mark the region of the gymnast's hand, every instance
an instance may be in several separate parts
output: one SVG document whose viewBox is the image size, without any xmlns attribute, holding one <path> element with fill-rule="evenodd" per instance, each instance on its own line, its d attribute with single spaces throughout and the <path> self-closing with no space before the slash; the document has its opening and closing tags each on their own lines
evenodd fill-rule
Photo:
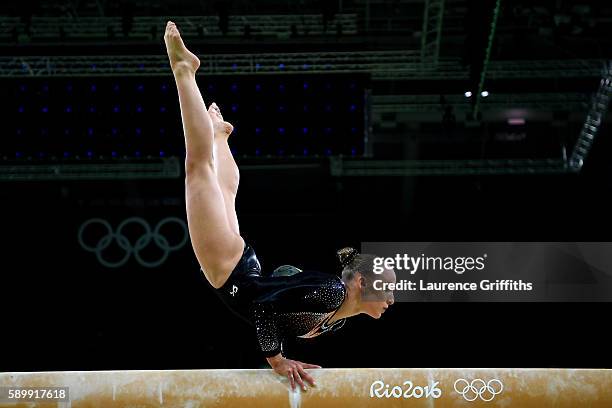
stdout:
<svg viewBox="0 0 612 408">
<path fill-rule="evenodd" d="M 314 387 L 315 383 L 313 377 L 308 374 L 304 369 L 317 368 L 321 368 L 321 366 L 305 363 L 298 361 L 285 358 L 279 352 L 279 354 L 268 359 L 268 361 L 275 372 L 281 375 L 288 377 L 292 389 L 295 389 L 296 381 L 304 391 L 308 390 L 303 380 L 304 380 Z"/>
</svg>

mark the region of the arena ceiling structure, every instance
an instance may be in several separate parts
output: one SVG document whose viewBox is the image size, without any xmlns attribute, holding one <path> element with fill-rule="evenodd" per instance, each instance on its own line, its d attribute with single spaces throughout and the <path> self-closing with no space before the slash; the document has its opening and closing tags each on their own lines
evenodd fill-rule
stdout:
<svg viewBox="0 0 612 408">
<path fill-rule="evenodd" d="M 362 83 L 364 94 L 356 109 L 362 117 L 357 130 L 364 144 L 356 147 L 312 146 L 268 149 L 262 156 L 258 145 L 236 152 L 244 158 L 245 169 L 291 166 L 297 161 L 306 168 L 327 168 L 333 176 L 479 174 L 528 174 L 580 172 L 601 127 L 607 125 L 611 86 L 609 34 L 612 23 L 612 6 L 578 1 L 431 0 L 397 1 L 356 0 L 352 1 L 133 1 L 73 0 L 69 1 L 7 1 L 0 4 L 0 80 L 43 83 L 53 81 L 128 78 L 167 78 L 169 73 L 161 39 L 165 22 L 170 18 L 181 27 L 184 37 L 198 49 L 202 64 L 200 76 L 276 80 L 284 78 L 340 76 L 368 78 Z M 16 166 L 15 152 L 10 149 L 0 152 L 3 179 L 32 179 L 48 177 L 85 178 L 175 177 L 181 172 L 177 157 L 139 157 L 133 154 L 80 156 L 63 157 L 49 153 L 44 158 L 24 152 L 33 159 L 29 166 Z M 5 102 L 4 113 L 22 108 Z M 329 133 L 340 138 L 353 127 Z M 10 131 L 28 133 L 15 124 Z"/>
<path fill-rule="evenodd" d="M 509 387 L 536 368 L 555 376 L 612 366 L 608 334 L 600 316 L 608 315 L 610 303 L 589 301 L 586 293 L 609 294 L 604 265 L 592 260 L 591 242 L 606 254 L 612 222 L 612 143 L 610 121 L 612 3 L 569 0 L 49 0 L 0 0 L 0 72 L 2 135 L 0 142 L 0 217 L 5 243 L 0 284 L 20 330 L 3 338 L 8 355 L 0 362 L 0 386 L 16 372 L 30 372 L 22 381 L 37 380 L 39 372 L 64 372 L 77 383 L 84 372 L 111 371 L 131 384 L 130 370 L 174 370 L 152 375 L 164 381 L 122 393 L 116 402 L 146 403 L 141 390 L 153 392 L 151 401 L 187 401 L 191 383 L 214 380 L 215 372 L 189 373 L 195 369 L 234 374 L 238 385 L 252 377 L 266 386 L 262 404 L 286 403 L 291 395 L 270 373 L 265 373 L 255 330 L 225 308 L 202 271 L 190 240 L 193 217 L 187 220 L 186 141 L 175 73 L 170 66 L 164 35 L 168 19 L 175 22 L 187 47 L 200 58 L 196 82 L 207 107 L 215 103 L 234 130 L 212 162 L 237 163 L 240 192 L 234 172 L 223 200 L 229 221 L 235 211 L 241 237 L 256 249 L 263 271 L 310 270 L 339 274 L 344 266 L 337 249 L 351 247 L 369 255 L 368 243 L 471 243 L 475 246 L 460 257 L 490 255 L 487 244 L 534 250 L 497 252 L 507 276 L 449 272 L 463 284 L 436 295 L 437 271 L 424 270 L 410 276 L 425 283 L 421 295 L 406 303 L 397 295 L 392 308 L 375 322 L 361 315 L 332 336 L 287 341 L 287 356 L 323 366 L 321 377 L 354 373 L 366 383 L 380 368 L 404 377 L 429 373 L 429 367 L 457 367 L 436 371 L 450 379 L 466 367 L 526 367 L 505 372 Z M 504 283 L 534 281 L 548 269 L 546 297 L 533 303 L 522 288 L 502 292 Z M 102 382 L 90 401 L 112 401 L 114 387 Z M 471 276 L 486 282 L 482 297 L 466 286 Z M 326 398 L 323 389 L 304 396 L 303 405 Z M 351 376 L 322 384 L 347 386 L 346 398 L 350 398 Z M 476 316 L 485 323 L 471 329 L 464 316 Z M 572 347 L 560 353 L 559 340 Z M 210 164 L 210 154 L 197 157 Z M 396 251 L 426 255 L 421 250 Z M 178 394 L 169 391 L 174 380 Z M 452 392 L 453 382 L 442 386 Z"/>
</svg>

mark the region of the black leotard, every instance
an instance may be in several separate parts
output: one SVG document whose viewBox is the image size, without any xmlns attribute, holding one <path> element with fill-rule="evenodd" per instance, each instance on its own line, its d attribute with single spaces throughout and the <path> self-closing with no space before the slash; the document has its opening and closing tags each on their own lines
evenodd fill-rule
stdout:
<svg viewBox="0 0 612 408">
<path fill-rule="evenodd" d="M 343 282 L 338 276 L 326 273 L 306 271 L 290 276 L 263 276 L 260 264 L 253 249 L 246 244 L 243 255 L 226 282 L 221 288 L 214 290 L 232 311 L 255 327 L 260 347 L 266 357 L 277 355 L 282 349 L 282 340 L 288 336 L 313 337 L 325 332 L 338 330 L 344 323 L 346 319 L 341 319 L 330 325 L 327 324 L 340 307 L 346 296 L 346 288 Z"/>
</svg>

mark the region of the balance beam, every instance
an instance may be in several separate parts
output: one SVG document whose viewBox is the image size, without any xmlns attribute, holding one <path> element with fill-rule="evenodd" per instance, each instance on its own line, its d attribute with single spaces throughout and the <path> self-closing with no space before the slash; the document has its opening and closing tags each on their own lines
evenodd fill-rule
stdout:
<svg viewBox="0 0 612 408">
<path fill-rule="evenodd" d="M 305 391 L 291 391 L 287 380 L 269 370 L 191 370 L 169 371 L 101 371 L 77 372 L 0 373 L 0 387 L 69 387 L 70 402 L 0 402 L 0 407 L 49 407 L 92 408 L 131 407 L 145 408 L 162 407 L 221 407 L 260 408 L 281 407 L 285 408 L 368 407 L 538 407 L 612 407 L 612 370 L 555 369 L 309 369 L 318 385 Z"/>
</svg>

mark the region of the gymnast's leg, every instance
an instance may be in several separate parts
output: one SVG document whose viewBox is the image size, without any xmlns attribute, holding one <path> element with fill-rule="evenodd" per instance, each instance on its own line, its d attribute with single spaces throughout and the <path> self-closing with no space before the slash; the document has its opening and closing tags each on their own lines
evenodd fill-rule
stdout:
<svg viewBox="0 0 612 408">
<path fill-rule="evenodd" d="M 213 123 L 214 135 L 214 155 L 215 167 L 220 187 L 224 198 L 228 220 L 232 229 L 236 234 L 240 234 L 238 221 L 235 206 L 235 201 L 238 189 L 240 176 L 238 167 L 235 161 L 228 144 L 228 139 L 233 130 L 233 126 L 228 122 L 224 121 L 219 107 L 213 102 L 209 107 L 208 112 Z"/>
<path fill-rule="evenodd" d="M 186 208 L 190 237 L 196 257 L 208 281 L 217 289 L 223 285 L 242 255 L 244 247 L 244 242 L 240 235 L 233 229 L 227 215 L 223 194 L 217 178 L 213 154 L 214 136 L 212 122 L 196 82 L 195 73 L 199 66 L 199 59 L 186 48 L 174 23 L 168 22 L 164 38 L 178 92 L 186 146 L 185 168 L 186 172 Z"/>
</svg>

